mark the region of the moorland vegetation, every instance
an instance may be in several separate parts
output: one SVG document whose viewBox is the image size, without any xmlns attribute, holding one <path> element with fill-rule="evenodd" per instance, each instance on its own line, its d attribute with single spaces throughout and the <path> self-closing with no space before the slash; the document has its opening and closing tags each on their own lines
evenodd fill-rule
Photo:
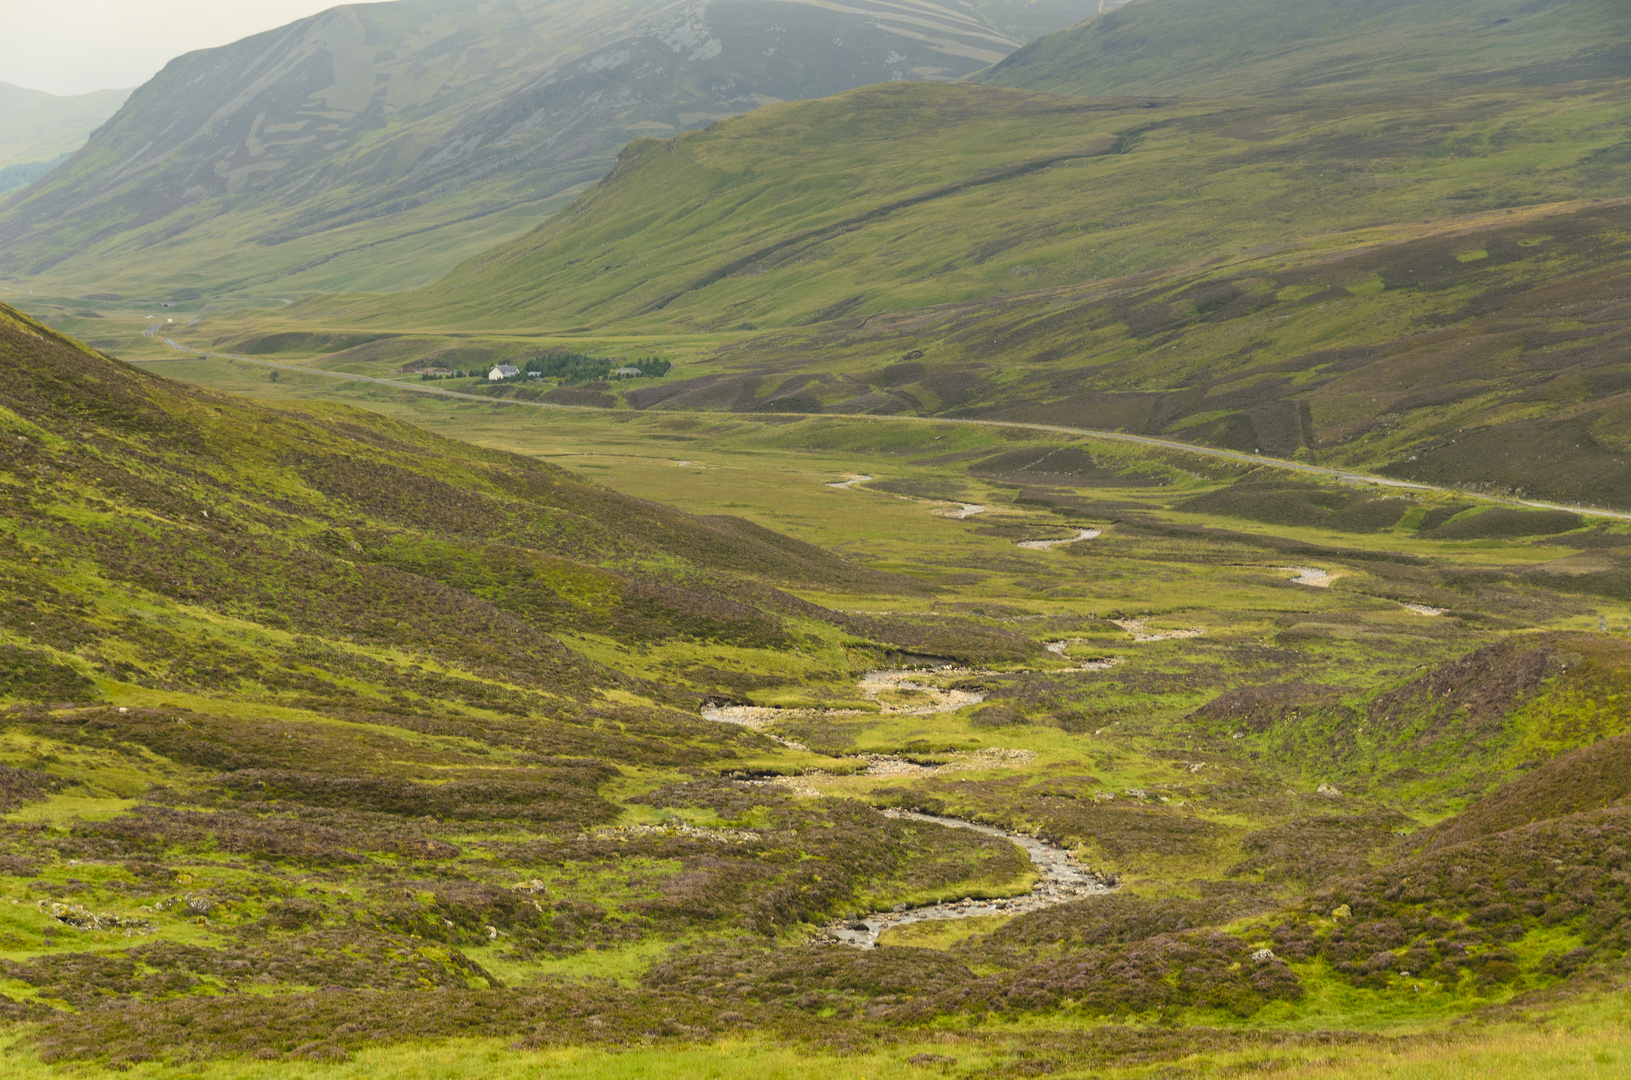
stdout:
<svg viewBox="0 0 1631 1080">
<path fill-rule="evenodd" d="M 385 385 L 340 394 L 307 377 L 253 384 L 262 402 L 151 377 L 8 312 L 5 333 L 8 486 L 3 943 L 9 1055 L 30 1075 L 73 1066 L 148 1072 L 194 1061 L 225 1072 L 428 1069 L 436 1058 L 606 1076 L 702 1068 L 791 1075 L 1143 1075 L 1148 1067 L 1273 1067 L 1308 1076 L 1415 1061 L 1424 1074 L 1524 1053 L 1537 1071 L 1624 1052 L 1602 1007 L 1625 979 L 1628 620 L 1621 523 L 1462 499 L 1291 479 L 1268 468 L 1036 433 L 894 422 L 590 412 L 491 414 L 492 405 L 403 402 Z M 1037 875 L 1008 840 L 887 813 L 899 808 L 988 823 L 1068 848 L 1113 890 L 1007 915 L 902 925 L 867 952 L 832 943 L 822 928 L 892 907 L 1031 894 Z M 926 707 L 925 691 L 857 692 L 864 671 L 905 663 L 974 697 L 951 711 Z M 709 701 L 779 709 L 758 730 L 706 718 Z M 565 440 L 570 465 L 605 476 L 607 487 L 536 459 L 537 439 Z M 1536 1022 L 1579 1038 L 1532 1053 Z M 446 424 L 489 449 L 430 434 Z M 846 464 L 871 480 L 835 488 Z"/>
<path fill-rule="evenodd" d="M 375 279 L 249 311 L 222 294 L 138 300 L 45 293 L 0 319 L 0 1049 L 19 1074 L 410 1075 L 1001 1077 L 1623 1075 L 1631 1064 L 1631 504 L 1627 500 L 1626 24 L 1601 0 L 1450 0 L 1434 4 L 1144 0 L 1038 41 L 969 82 L 901 81 L 775 105 L 677 137 L 638 138 L 563 211 L 421 288 L 385 295 Z M 1018 35 L 1019 5 L 975 4 L 987 26 Z"/>
</svg>

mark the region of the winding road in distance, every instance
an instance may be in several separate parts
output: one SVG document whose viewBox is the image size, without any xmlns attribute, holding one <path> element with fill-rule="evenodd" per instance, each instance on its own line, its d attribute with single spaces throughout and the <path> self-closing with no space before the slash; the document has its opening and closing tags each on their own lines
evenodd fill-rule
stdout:
<svg viewBox="0 0 1631 1080">
<path fill-rule="evenodd" d="M 1353 471 L 1146 436 L 1091 429 L 1017 421 L 896 415 L 881 418 L 858 414 L 786 413 L 775 415 L 823 419 L 863 420 L 985 426 L 1021 429 L 1142 445 L 1298 472 L 1346 482 L 1449 495 L 1481 501 L 1543 509 L 1562 510 L 1631 522 L 1631 513 L 1584 506 L 1470 493 L 1461 489 L 1407 481 Z M 486 404 L 591 412 L 609 411 L 589 406 L 495 398 L 356 374 L 323 370 L 220 352 L 202 352 L 165 337 L 165 345 L 201 359 L 220 357 L 297 373 L 353 381 Z M 739 413 L 688 412 L 684 415 L 728 417 L 737 421 L 748 418 Z M 134 363 L 168 362 L 147 360 Z"/>
</svg>

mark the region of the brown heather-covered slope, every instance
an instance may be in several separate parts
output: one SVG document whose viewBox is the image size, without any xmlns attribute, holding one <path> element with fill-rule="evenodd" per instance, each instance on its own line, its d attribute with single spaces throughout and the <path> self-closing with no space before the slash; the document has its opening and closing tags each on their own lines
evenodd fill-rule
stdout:
<svg viewBox="0 0 1631 1080">
<path fill-rule="evenodd" d="M 573 1007 L 550 994 L 511 994 L 484 963 L 536 965 L 590 950 L 718 933 L 774 938 L 782 926 L 831 919 L 867 894 L 905 894 L 1023 873 L 1023 855 L 999 839 L 887 818 L 859 803 L 799 804 L 782 791 L 728 792 L 741 831 L 598 830 L 628 811 L 630 782 L 655 819 L 707 795 L 664 801 L 655 784 L 742 767 L 780 749 L 760 734 L 698 717 L 702 697 L 769 682 L 854 679 L 851 664 L 927 637 L 946 650 L 1038 652 L 1025 638 L 942 619 L 927 629 L 875 620 L 862 639 L 843 618 L 780 590 L 780 584 L 915 592 L 921 587 L 734 519 L 702 519 L 612 492 L 545 463 L 477 449 L 349 408 L 271 408 L 144 374 L 0 306 L 0 736 L 9 762 L 1 776 L 0 820 L 0 888 L 31 903 L 0 907 L 0 1019 L 92 1025 L 96 1038 L 47 1033 L 37 1047 L 48 1058 L 132 1061 L 175 1052 L 277 1056 L 434 1034 L 473 1004 L 516 1035 L 520 1016 Z M 338 1037 L 315 986 L 381 1003 L 394 993 L 440 994 L 430 1028 L 375 1030 L 357 1006 Z M 232 999 L 222 1024 L 177 1041 L 169 1027 L 218 990 Z M 672 999 L 609 994 L 637 1019 Z"/>
<path fill-rule="evenodd" d="M 105 681 L 267 701 L 328 700 L 352 708 L 418 711 L 456 702 L 523 715 L 592 697 L 596 688 L 635 685 L 562 645 L 559 634 L 590 633 L 634 647 L 674 641 L 729 642 L 747 648 L 780 648 L 799 636 L 789 619 L 838 629 L 844 619 L 776 590 L 779 584 L 913 592 L 917 582 L 875 572 L 734 518 L 698 518 L 609 491 L 547 464 L 477 449 L 349 408 L 276 409 L 147 375 L 0 308 L 0 467 L 8 476 L 0 551 L 6 581 L 4 694 L 18 701 L 92 701 Z M 972 627 L 969 647 L 1024 648 Z M 677 673 L 673 686 L 645 688 L 665 700 L 687 681 Z M 937 640 L 956 651 L 959 632 L 942 626 Z M 901 626 L 902 645 L 913 646 L 923 630 Z"/>
<path fill-rule="evenodd" d="M 1425 847 L 1440 848 L 1551 818 L 1612 806 L 1631 796 L 1631 736 L 1618 736 L 1568 753 L 1541 766 L 1478 801 L 1466 811 L 1434 828 L 1424 837 Z"/>
</svg>

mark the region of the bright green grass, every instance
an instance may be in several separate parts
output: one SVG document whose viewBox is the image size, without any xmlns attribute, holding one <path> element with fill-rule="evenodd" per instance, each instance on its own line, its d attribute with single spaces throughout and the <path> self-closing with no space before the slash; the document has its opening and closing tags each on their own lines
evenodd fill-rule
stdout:
<svg viewBox="0 0 1631 1080">
<path fill-rule="evenodd" d="M 952 1059 L 960 1069 L 990 1067 L 1004 1058 L 988 1046 L 1008 1033 L 988 1025 L 976 1038 L 946 1034 L 935 1041 L 843 1056 L 752 1041 L 617 1051 L 578 1049 L 514 1051 L 498 1038 L 364 1049 L 345 1062 L 223 1060 L 194 1067 L 142 1063 L 117 1074 L 137 1078 L 206 1074 L 231 1080 L 323 1078 L 330 1080 L 397 1078 L 420 1080 L 474 1076 L 494 1080 L 540 1077 L 598 1080 L 678 1080 L 682 1078 L 804 1080 L 910 1080 L 941 1075 L 938 1061 L 916 1066 L 906 1059 L 924 1052 Z M 1543 1080 L 1564 1076 L 1603 1080 L 1631 1075 L 1631 1037 L 1620 1018 L 1600 1014 L 1571 1029 L 1540 1031 L 1508 1027 L 1448 1040 L 1426 1040 L 1379 1047 L 1279 1048 L 1187 1058 L 1182 1065 L 1271 1071 L 1294 1078 L 1372 1080 L 1456 1080 L 1481 1075 Z M 1129 1080 L 1170 1074 L 1171 1063 L 1124 1067 L 1063 1063 L 1052 1075 L 1066 1077 L 1108 1076 Z M 66 1071 L 41 1062 L 14 1034 L 5 1048 L 13 1075 L 23 1080 L 67 1075 Z M 1022 1047 L 1022 1030 L 1010 1035 Z"/>
</svg>

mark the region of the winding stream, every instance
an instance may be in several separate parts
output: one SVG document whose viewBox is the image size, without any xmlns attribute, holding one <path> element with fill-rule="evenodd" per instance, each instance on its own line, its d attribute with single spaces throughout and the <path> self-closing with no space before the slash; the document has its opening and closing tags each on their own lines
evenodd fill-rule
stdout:
<svg viewBox="0 0 1631 1080">
<path fill-rule="evenodd" d="M 1108 620 L 1133 636 L 1134 643 L 1154 642 L 1179 639 L 1187 639 L 1202 636 L 1205 631 L 1201 628 L 1189 628 L 1160 631 L 1148 631 L 1144 618 Z"/>
<path fill-rule="evenodd" d="M 1109 892 L 1111 887 L 1085 868 L 1066 850 L 1031 836 L 965 820 L 910 811 L 884 810 L 886 816 L 932 823 L 948 827 L 966 829 L 1009 840 L 1024 849 L 1041 877 L 1029 895 L 991 900 L 965 900 L 869 914 L 859 919 L 838 921 L 824 929 L 823 935 L 832 941 L 862 949 L 872 949 L 883 932 L 914 923 L 1000 915 L 1012 915 L 1043 909 L 1084 897 Z"/>
<path fill-rule="evenodd" d="M 1108 892 L 1110 886 L 1077 861 L 1070 851 L 1029 835 L 961 819 L 900 810 L 883 810 L 884 815 L 964 829 L 1010 840 L 1025 850 L 1040 878 L 1029 895 L 987 900 L 972 899 L 878 912 L 836 922 L 821 931 L 825 941 L 871 950 L 883 932 L 913 923 L 1015 914 L 1047 908 L 1086 896 Z M 921 716 L 953 711 L 985 700 L 984 692 L 934 685 L 929 679 L 965 679 L 981 672 L 948 666 L 927 671 L 900 669 L 866 672 L 856 685 L 866 699 L 880 704 L 882 714 Z M 1035 755 L 1028 751 L 991 748 L 960 756 L 942 765 L 923 765 L 890 755 L 868 755 L 867 776 L 927 775 L 967 768 L 999 768 L 1027 764 Z M 778 720 L 801 717 L 865 715 L 862 710 L 797 709 L 709 703 L 700 710 L 704 719 L 748 727 L 796 750 L 805 746 L 766 730 Z M 818 775 L 742 780 L 747 784 L 784 786 L 798 796 L 812 797 L 824 795 Z M 1083 668 L 1109 667 L 1107 662 L 1092 662 Z M 879 700 L 887 694 L 897 701 Z"/>
<path fill-rule="evenodd" d="M 965 679 L 994 673 L 947 665 L 929 670 L 895 669 L 866 672 L 856 684 L 866 700 L 881 703 L 878 715 L 929 715 L 952 711 L 983 702 L 986 696 L 985 692 L 938 686 L 922 681 L 927 677 Z M 700 712 L 704 719 L 735 724 L 768 734 L 765 729 L 776 721 L 792 718 L 860 716 L 870 712 L 858 709 L 794 708 L 724 704 L 704 704 Z M 925 700 L 915 703 L 879 702 L 880 696 L 887 693 L 912 695 Z"/>
<path fill-rule="evenodd" d="M 1054 548 L 1096 538 L 1102 534 L 1102 530 L 1095 528 L 1078 529 L 1075 536 L 1058 539 L 1018 541 L 1016 547 L 1027 550 L 1050 550 Z"/>
<path fill-rule="evenodd" d="M 985 505 L 959 502 L 954 504 L 954 508 L 949 508 L 944 510 L 934 511 L 938 516 L 956 520 L 963 520 L 985 512 L 989 508 Z"/>
</svg>

